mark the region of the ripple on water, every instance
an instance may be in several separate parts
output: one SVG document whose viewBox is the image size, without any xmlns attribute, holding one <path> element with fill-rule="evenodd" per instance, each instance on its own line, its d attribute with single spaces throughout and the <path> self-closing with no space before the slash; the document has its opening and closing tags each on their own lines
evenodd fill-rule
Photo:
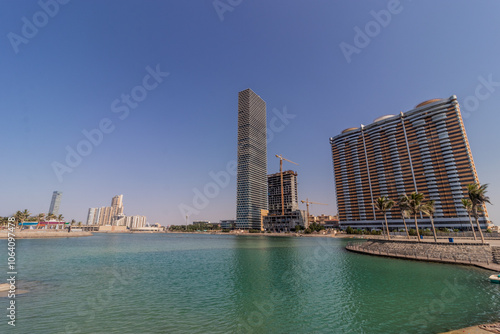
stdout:
<svg viewBox="0 0 500 334">
<path fill-rule="evenodd" d="M 101 235 L 90 238 L 47 240 L 22 240 L 23 251 L 18 257 L 25 286 L 30 286 L 30 293 L 19 298 L 19 331 L 26 333 L 61 333 L 70 330 L 86 333 L 226 333 L 237 332 L 238 328 L 260 333 L 431 333 L 497 320 L 500 316 L 500 286 L 487 282 L 488 272 L 477 268 L 390 259 L 347 252 L 344 248 L 346 241 L 337 239 L 216 236 L 204 235 L 126 234 L 122 235 Z M 5 332 L 5 324 L 0 322 L 0 332 Z"/>
</svg>

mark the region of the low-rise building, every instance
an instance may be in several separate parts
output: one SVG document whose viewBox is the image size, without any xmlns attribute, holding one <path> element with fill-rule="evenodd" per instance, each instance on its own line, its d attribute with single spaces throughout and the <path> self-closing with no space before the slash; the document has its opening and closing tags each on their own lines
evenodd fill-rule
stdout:
<svg viewBox="0 0 500 334">
<path fill-rule="evenodd" d="M 230 220 L 222 220 L 220 221 L 220 225 L 221 229 L 232 230 L 235 228 L 236 220 L 234 219 Z"/>
</svg>

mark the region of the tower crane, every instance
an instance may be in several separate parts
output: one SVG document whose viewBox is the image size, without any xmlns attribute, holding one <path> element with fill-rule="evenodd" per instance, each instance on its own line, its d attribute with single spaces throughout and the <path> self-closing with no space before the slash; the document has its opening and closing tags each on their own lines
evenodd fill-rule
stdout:
<svg viewBox="0 0 500 334">
<path fill-rule="evenodd" d="M 283 176 L 283 169 L 282 171 L 283 160 L 287 161 L 296 165 L 298 165 L 298 164 L 285 158 L 281 155 L 275 155 L 276 157 L 280 159 L 280 172 L 281 190 L 281 196 L 282 214 L 283 217 L 284 213 L 284 195 Z"/>
<path fill-rule="evenodd" d="M 301 200 L 301 202 L 306 204 L 307 212 L 306 225 L 306 229 L 309 225 L 309 205 L 311 204 L 328 205 L 328 204 L 316 202 L 309 201 L 309 200 L 307 197 L 306 200 L 307 201 Z"/>
</svg>

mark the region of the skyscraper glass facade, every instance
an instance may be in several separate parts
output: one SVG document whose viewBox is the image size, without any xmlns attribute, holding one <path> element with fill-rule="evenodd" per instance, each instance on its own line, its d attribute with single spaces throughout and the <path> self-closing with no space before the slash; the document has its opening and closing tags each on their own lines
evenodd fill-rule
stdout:
<svg viewBox="0 0 500 334">
<path fill-rule="evenodd" d="M 61 198 L 62 196 L 62 192 L 58 191 L 54 191 L 53 194 L 51 201 L 51 202 L 48 213 L 50 214 L 59 215 L 59 211 Z"/>
<path fill-rule="evenodd" d="M 237 201 L 236 228 L 247 229 L 261 229 L 262 225 L 261 214 L 261 210 L 267 210 L 267 164 L 266 123 L 266 104 L 259 96 L 250 89 L 247 89 L 240 92 L 238 98 L 238 120 L 237 185 Z"/>
</svg>

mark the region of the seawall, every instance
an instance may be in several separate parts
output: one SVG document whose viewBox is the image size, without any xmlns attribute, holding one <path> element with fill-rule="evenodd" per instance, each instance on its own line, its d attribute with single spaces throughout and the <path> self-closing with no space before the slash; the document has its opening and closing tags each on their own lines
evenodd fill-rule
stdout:
<svg viewBox="0 0 500 334">
<path fill-rule="evenodd" d="M 468 265 L 472 265 L 495 271 L 500 271 L 500 264 L 494 255 L 498 251 L 497 247 L 492 247 L 488 244 L 474 243 L 463 243 L 431 242 L 425 241 L 419 242 L 415 240 L 380 240 L 370 239 L 365 242 L 351 242 L 346 247 L 347 250 L 355 252 L 388 257 L 436 262 Z"/>
</svg>

